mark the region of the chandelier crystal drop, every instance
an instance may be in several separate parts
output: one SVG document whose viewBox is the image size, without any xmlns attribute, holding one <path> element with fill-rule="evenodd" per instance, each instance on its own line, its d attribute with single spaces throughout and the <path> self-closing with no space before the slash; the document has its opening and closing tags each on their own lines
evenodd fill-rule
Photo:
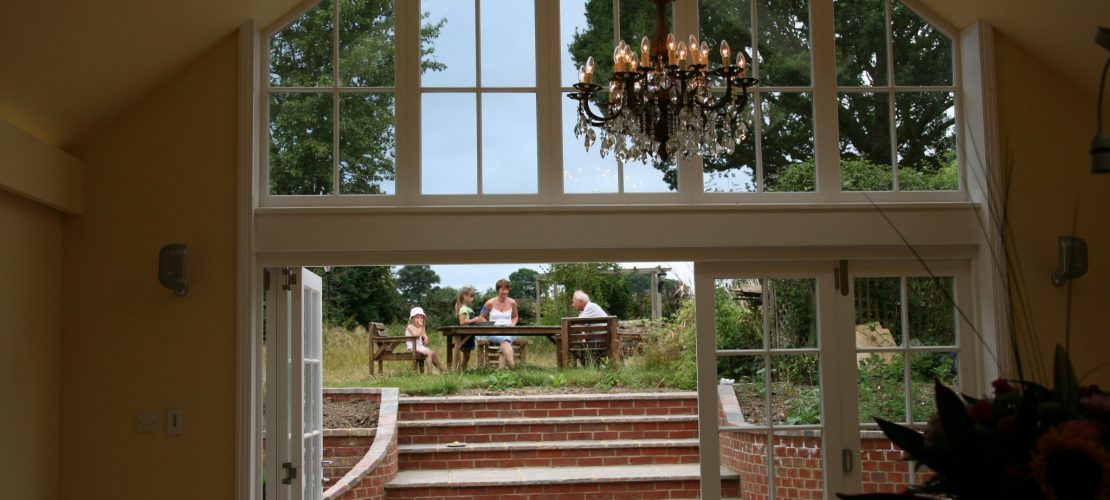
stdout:
<svg viewBox="0 0 1110 500">
<path fill-rule="evenodd" d="M 678 42 L 673 34 L 667 32 L 665 7 L 674 0 L 656 0 L 656 18 L 651 40 L 643 36 L 639 57 L 622 39 L 615 48 L 613 74 L 608 84 L 608 101 L 596 104 L 600 111 L 591 110 L 591 104 L 603 87 L 594 83 L 595 62 L 591 56 L 579 72 L 579 80 L 569 98 L 578 101 L 578 119 L 573 133 L 583 142 L 587 151 L 600 139 L 600 153 L 604 157 L 611 153 L 621 164 L 630 160 L 644 162 L 653 159 L 666 162 L 679 155 L 684 159 L 695 155 L 710 156 L 731 153 L 740 142 L 746 139 L 748 90 L 759 81 L 746 76 L 746 62 L 742 53 L 738 53 L 734 62 L 727 40 L 720 44 L 721 68 L 710 71 L 709 45 L 692 34 L 687 42 Z"/>
</svg>

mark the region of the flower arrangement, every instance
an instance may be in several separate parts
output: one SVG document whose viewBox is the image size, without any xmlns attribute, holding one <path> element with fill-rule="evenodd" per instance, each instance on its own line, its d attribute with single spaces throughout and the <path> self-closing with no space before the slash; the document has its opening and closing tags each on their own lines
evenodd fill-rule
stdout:
<svg viewBox="0 0 1110 500">
<path fill-rule="evenodd" d="M 993 397 L 978 399 L 956 393 L 938 382 L 935 387 L 936 413 L 930 420 L 924 433 L 879 418 L 875 419 L 885 434 L 920 465 L 929 467 L 936 474 L 923 485 L 914 486 L 901 494 L 839 495 L 843 498 L 933 498 L 920 495 L 937 495 L 962 499 L 1110 499 L 1110 395 L 1096 386 L 1080 386 L 1066 350 L 1056 346 L 1053 389 L 1028 381 L 999 379 L 993 382 Z"/>
</svg>

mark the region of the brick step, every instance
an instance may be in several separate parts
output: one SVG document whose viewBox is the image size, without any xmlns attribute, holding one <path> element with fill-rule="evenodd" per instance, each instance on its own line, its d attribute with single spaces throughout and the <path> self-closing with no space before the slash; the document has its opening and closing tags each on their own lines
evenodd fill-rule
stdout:
<svg viewBox="0 0 1110 500">
<path fill-rule="evenodd" d="M 482 497 L 509 499 L 556 498 L 563 500 L 584 500 L 642 498 L 695 498 L 699 496 L 699 464 L 588 467 L 528 467 L 488 469 L 401 471 L 386 487 L 386 499 L 413 498 L 462 499 Z M 721 468 L 722 492 L 725 496 L 738 496 L 739 479 L 737 473 Z"/>
<path fill-rule="evenodd" d="M 475 443 L 459 448 L 448 447 L 443 444 L 410 444 L 399 446 L 399 462 L 401 470 L 486 468 L 633 465 L 699 463 L 698 439 L 644 439 L 640 440 L 531 441 Z"/>
<path fill-rule="evenodd" d="M 617 416 L 538 418 L 498 418 L 463 420 L 426 420 L 398 422 L 398 445 L 457 442 L 480 443 L 530 441 L 622 440 L 633 439 L 688 439 L 697 437 L 697 415 L 665 415 L 661 416 Z"/>
<path fill-rule="evenodd" d="M 696 392 L 666 392 L 660 393 L 568 394 L 554 395 L 514 396 L 413 397 L 402 398 L 399 403 L 399 420 L 502 418 L 536 418 L 582 416 L 651 415 L 694 415 L 698 412 Z"/>
</svg>

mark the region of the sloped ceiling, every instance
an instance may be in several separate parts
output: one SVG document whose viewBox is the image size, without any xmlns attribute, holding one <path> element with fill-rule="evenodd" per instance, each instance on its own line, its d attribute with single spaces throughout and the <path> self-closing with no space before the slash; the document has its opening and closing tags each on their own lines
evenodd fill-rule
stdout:
<svg viewBox="0 0 1110 500">
<path fill-rule="evenodd" d="M 298 5 L 300 0 L 10 0 L 0 4 L 0 117 L 49 143 L 64 148 L 134 104 L 168 76 L 252 17 L 263 28 Z M 1064 0 L 1056 2 L 1037 0 L 917 0 L 960 30 L 977 19 L 984 19 L 1039 59 L 1030 66 L 1031 85 L 1035 87 L 1038 64 L 1047 64 L 1047 69 L 1064 75 L 1084 92 L 1095 95 L 1098 75 L 1108 54 L 1092 42 L 1096 25 L 1110 25 L 1110 0 Z"/>
</svg>

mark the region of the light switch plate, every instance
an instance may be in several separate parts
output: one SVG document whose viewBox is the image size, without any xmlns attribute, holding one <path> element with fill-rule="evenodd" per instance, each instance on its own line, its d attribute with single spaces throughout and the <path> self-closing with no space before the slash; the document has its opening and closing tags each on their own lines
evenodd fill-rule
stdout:
<svg viewBox="0 0 1110 500">
<path fill-rule="evenodd" d="M 168 409 L 166 413 L 166 433 L 169 435 L 178 435 L 183 434 L 183 411 L 180 409 Z"/>
<path fill-rule="evenodd" d="M 136 414 L 135 427 L 137 433 L 155 433 L 157 430 L 159 413 L 155 412 L 140 412 Z"/>
</svg>

